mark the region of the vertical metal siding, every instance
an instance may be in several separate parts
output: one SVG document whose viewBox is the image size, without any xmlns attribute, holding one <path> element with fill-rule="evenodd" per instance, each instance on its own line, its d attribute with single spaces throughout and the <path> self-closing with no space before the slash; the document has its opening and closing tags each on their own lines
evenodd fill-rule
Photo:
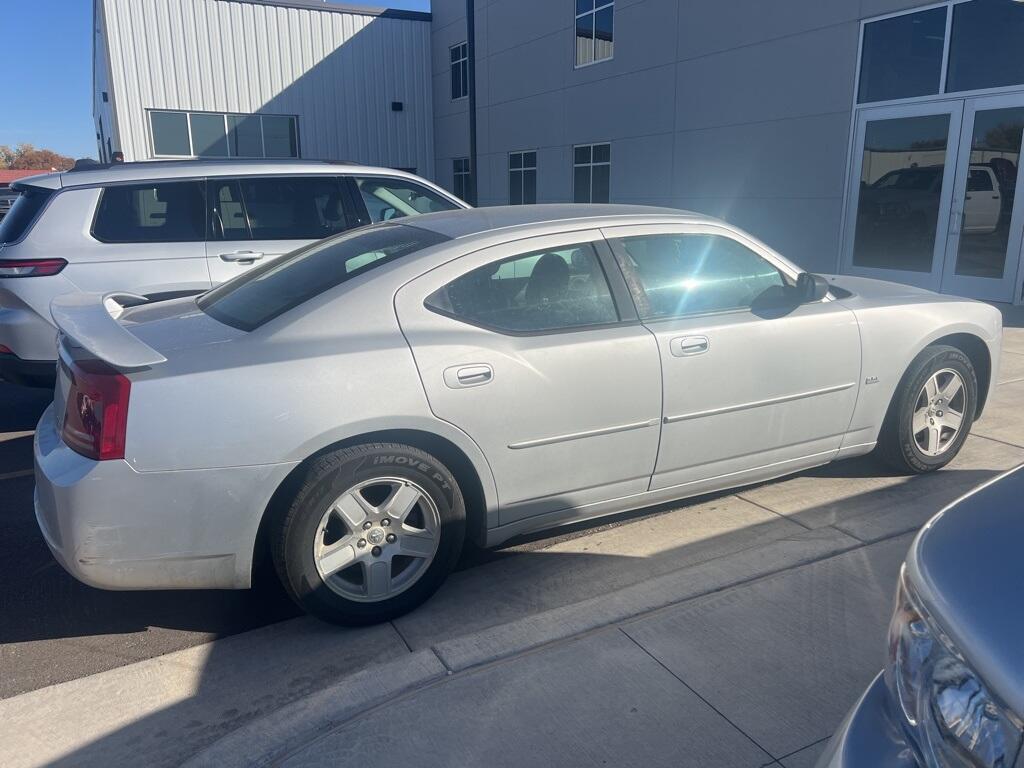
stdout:
<svg viewBox="0 0 1024 768">
<path fill-rule="evenodd" d="M 221 112 L 298 114 L 300 150 L 303 157 L 349 160 L 376 165 L 414 167 L 428 178 L 434 174 L 429 22 L 328 11 L 217 0 L 98 0 L 105 8 L 112 83 L 123 151 L 128 159 L 151 158 L 146 111 L 154 108 Z M 391 101 L 404 102 L 403 112 L 391 112 Z"/>
</svg>

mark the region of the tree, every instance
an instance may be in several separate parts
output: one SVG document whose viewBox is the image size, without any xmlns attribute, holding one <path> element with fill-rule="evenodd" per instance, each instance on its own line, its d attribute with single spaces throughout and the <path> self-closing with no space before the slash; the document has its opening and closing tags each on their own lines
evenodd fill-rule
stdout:
<svg viewBox="0 0 1024 768">
<path fill-rule="evenodd" d="M 75 164 L 73 159 L 48 149 L 36 149 L 32 144 L 22 143 L 15 148 L 5 145 L 0 145 L 0 167 L 15 170 L 68 170 Z"/>
</svg>

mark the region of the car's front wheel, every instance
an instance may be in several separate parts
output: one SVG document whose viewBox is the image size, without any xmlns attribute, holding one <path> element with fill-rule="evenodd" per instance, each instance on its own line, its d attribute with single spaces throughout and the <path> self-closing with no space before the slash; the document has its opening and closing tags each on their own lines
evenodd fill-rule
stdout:
<svg viewBox="0 0 1024 768">
<path fill-rule="evenodd" d="M 885 420 L 878 442 L 878 454 L 888 463 L 901 471 L 911 473 L 925 473 L 941 468 L 953 460 L 966 440 L 973 422 L 977 401 L 977 377 L 971 361 L 960 349 L 944 345 L 926 347 L 914 360 L 900 383 Z"/>
<path fill-rule="evenodd" d="M 304 481 L 274 533 L 273 558 L 279 575 L 289 595 L 311 614 L 335 623 L 355 625 L 386 621 L 414 609 L 433 594 L 453 568 L 461 551 L 465 532 L 465 506 L 460 490 L 450 471 L 432 455 L 413 447 L 399 444 L 364 444 L 337 450 L 316 459 L 307 469 Z"/>
</svg>

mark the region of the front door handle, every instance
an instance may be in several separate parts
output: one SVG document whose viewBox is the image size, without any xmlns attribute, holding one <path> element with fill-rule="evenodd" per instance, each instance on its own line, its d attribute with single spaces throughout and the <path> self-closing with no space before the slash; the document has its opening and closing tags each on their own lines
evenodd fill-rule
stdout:
<svg viewBox="0 0 1024 768">
<path fill-rule="evenodd" d="M 483 385 L 490 382 L 493 378 L 493 369 L 488 365 L 482 364 L 456 366 L 445 369 L 443 376 L 446 385 L 451 388 L 465 388 Z"/>
<path fill-rule="evenodd" d="M 247 250 L 241 250 L 233 252 L 219 254 L 219 258 L 226 262 L 248 263 L 250 264 L 264 257 L 264 253 Z"/>
<path fill-rule="evenodd" d="M 678 357 L 691 356 L 706 353 L 709 349 L 709 339 L 705 336 L 689 336 L 685 337 L 677 337 L 670 340 L 670 350 L 672 355 Z"/>
</svg>

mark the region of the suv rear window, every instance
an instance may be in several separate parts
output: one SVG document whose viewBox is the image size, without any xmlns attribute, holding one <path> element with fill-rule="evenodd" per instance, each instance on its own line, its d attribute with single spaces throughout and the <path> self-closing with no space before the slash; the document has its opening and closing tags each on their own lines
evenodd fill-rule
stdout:
<svg viewBox="0 0 1024 768">
<path fill-rule="evenodd" d="M 10 209 L 0 222 L 0 245 L 20 240 L 34 221 L 39 213 L 53 194 L 52 190 L 35 187 L 23 187 Z"/>
<path fill-rule="evenodd" d="M 205 186 L 204 181 L 183 181 L 111 186 L 103 189 L 92 231 L 94 238 L 106 243 L 189 242 L 200 242 L 206 239 Z"/>
<path fill-rule="evenodd" d="M 202 310 L 218 321 L 243 330 L 250 331 L 332 288 L 381 266 L 418 251 L 446 241 L 450 238 L 428 230 L 402 225 L 381 225 L 352 231 L 310 245 L 248 271 L 201 296 L 197 303 Z"/>
</svg>

